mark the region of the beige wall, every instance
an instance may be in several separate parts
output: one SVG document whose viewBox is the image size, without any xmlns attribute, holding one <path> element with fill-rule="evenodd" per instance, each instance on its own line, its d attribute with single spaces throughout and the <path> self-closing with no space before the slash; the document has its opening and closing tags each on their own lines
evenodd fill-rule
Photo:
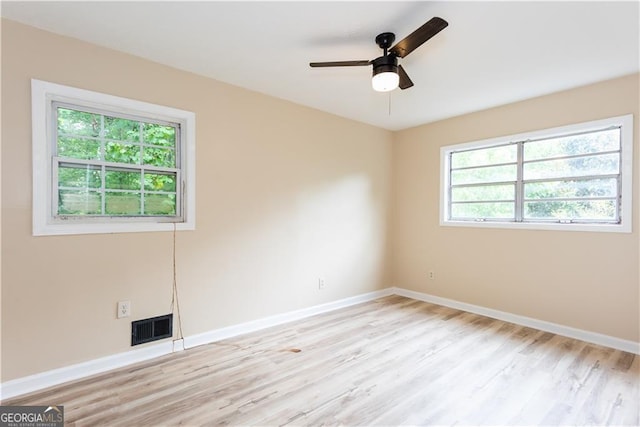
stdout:
<svg viewBox="0 0 640 427">
<path fill-rule="evenodd" d="M 72 39 L 61 37 L 8 21 L 2 21 L 2 382 L 130 349 L 130 320 L 170 312 L 172 274 L 172 232 L 50 237 L 31 237 L 31 137 L 30 78 L 39 79 L 194 111 L 197 118 L 197 231 L 177 233 L 177 274 L 185 336 L 359 294 L 389 286 L 386 257 L 387 215 L 390 193 L 391 133 Z M 129 319 L 115 320 L 116 301 L 130 298 L 134 315 Z M 326 279 L 326 288 L 319 292 L 317 282 L 320 275 Z"/>
<path fill-rule="evenodd" d="M 639 182 L 639 74 L 629 76 L 413 128 L 394 134 L 393 164 L 392 241 L 391 249 L 394 285 L 405 288 L 508 312 L 635 341 L 640 341 L 639 282 Z M 633 234 L 439 227 L 439 193 L 440 177 L 439 150 L 441 146 L 525 132 L 621 115 L 634 114 Z M 435 280 L 428 279 L 428 271 L 435 271 Z"/>
</svg>

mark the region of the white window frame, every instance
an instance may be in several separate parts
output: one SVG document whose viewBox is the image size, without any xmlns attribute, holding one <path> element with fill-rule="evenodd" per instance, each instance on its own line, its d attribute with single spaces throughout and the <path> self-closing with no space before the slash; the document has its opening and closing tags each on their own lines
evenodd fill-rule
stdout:
<svg viewBox="0 0 640 427">
<path fill-rule="evenodd" d="M 632 233 L 632 227 L 633 135 L 633 114 L 615 117 L 524 133 L 440 147 L 440 226 L 521 229 L 606 232 L 613 232 Z M 564 135 L 601 130 L 612 126 L 619 126 L 621 130 L 621 161 L 620 168 L 621 178 L 620 223 L 615 224 L 593 223 L 539 222 L 528 221 L 524 222 L 506 221 L 463 221 L 450 219 L 449 189 L 450 185 L 450 153 L 457 151 L 478 148 L 485 148 L 522 141 L 559 137 Z"/>
<path fill-rule="evenodd" d="M 31 79 L 32 99 L 32 159 L 33 175 L 32 214 L 33 236 L 108 233 L 165 231 L 195 229 L 196 190 L 195 149 L 195 114 L 192 112 L 67 86 L 35 79 Z M 177 123 L 180 125 L 180 165 L 179 165 L 181 181 L 177 183 L 177 191 L 181 191 L 181 214 L 179 219 L 173 218 L 144 217 L 140 218 L 100 216 L 96 218 L 80 217 L 61 219 L 55 216 L 53 210 L 53 198 L 57 184 L 54 178 L 53 158 L 55 150 L 55 128 L 53 107 L 54 101 L 109 112 Z"/>
</svg>

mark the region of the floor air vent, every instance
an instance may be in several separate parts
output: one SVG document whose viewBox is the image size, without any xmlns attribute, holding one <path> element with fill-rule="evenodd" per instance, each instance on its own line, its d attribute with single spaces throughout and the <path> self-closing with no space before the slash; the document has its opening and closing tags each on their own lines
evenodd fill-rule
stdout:
<svg viewBox="0 0 640 427">
<path fill-rule="evenodd" d="M 170 337 L 172 337 L 172 314 L 169 314 L 152 318 L 135 321 L 132 322 L 132 334 L 131 345 L 133 346 Z"/>
</svg>

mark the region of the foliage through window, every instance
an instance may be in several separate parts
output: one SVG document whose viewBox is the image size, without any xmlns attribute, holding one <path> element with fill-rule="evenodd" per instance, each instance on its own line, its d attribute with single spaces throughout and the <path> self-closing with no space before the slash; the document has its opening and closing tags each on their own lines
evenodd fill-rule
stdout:
<svg viewBox="0 0 640 427">
<path fill-rule="evenodd" d="M 176 183 L 180 181 L 180 171 L 177 167 L 179 123 L 152 123 L 135 119 L 118 117 L 98 112 L 86 111 L 64 105 L 56 105 L 57 121 L 57 137 L 55 163 L 57 175 L 57 205 L 56 214 L 60 216 L 105 215 L 175 217 L 179 212 L 179 203 Z"/>
<path fill-rule="evenodd" d="M 624 223 L 630 228 L 630 204 L 632 132 L 631 115 L 606 120 L 493 140 L 442 148 L 444 223 L 511 223 L 528 224 L 617 225 Z"/>
<path fill-rule="evenodd" d="M 177 229 L 193 229 L 195 224 L 195 150 L 194 143 L 195 115 L 190 112 L 34 80 L 32 85 L 34 175 L 34 235 L 170 230 L 173 222 Z"/>
</svg>

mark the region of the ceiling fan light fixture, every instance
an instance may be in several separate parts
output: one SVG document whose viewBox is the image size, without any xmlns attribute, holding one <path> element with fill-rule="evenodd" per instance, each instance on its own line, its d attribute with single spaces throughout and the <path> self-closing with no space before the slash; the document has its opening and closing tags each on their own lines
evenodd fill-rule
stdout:
<svg viewBox="0 0 640 427">
<path fill-rule="evenodd" d="M 372 87 L 375 91 L 382 92 L 387 92 L 391 91 L 395 89 L 399 86 L 399 76 L 397 72 L 391 71 L 385 71 L 373 75 L 372 80 Z"/>
<path fill-rule="evenodd" d="M 375 91 L 382 92 L 388 92 L 396 89 L 399 85 L 399 78 L 397 60 L 394 56 L 384 56 L 373 60 L 373 66 L 372 87 Z"/>
</svg>

